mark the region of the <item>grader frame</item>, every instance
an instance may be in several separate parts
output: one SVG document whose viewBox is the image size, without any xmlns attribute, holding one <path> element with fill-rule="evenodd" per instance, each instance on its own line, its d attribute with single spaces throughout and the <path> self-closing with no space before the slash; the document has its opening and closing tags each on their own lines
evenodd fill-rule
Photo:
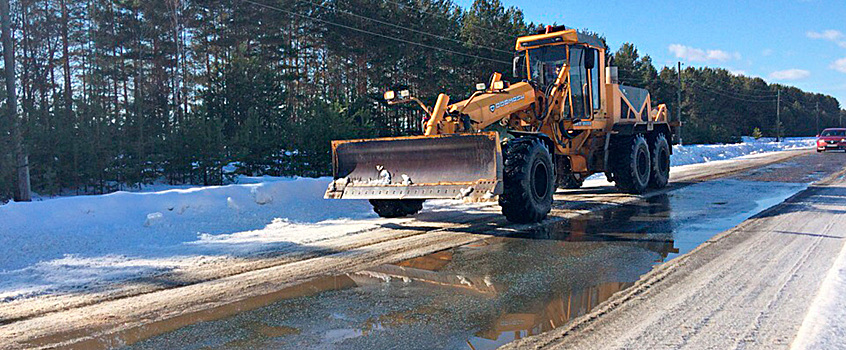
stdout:
<svg viewBox="0 0 846 350">
<path fill-rule="evenodd" d="M 618 84 L 615 67 L 607 66 L 605 45 L 595 37 L 579 33 L 572 29 L 547 27 L 542 33 L 517 38 L 513 74 L 522 80 L 511 84 L 503 80 L 501 73 L 494 73 L 488 84 L 477 84 L 477 91 L 467 99 L 451 104 L 449 95 L 440 94 L 431 109 L 406 90 L 386 92 L 384 97 L 389 104 L 417 102 L 427 115 L 421 136 L 339 141 L 332 142 L 334 180 L 327 190 L 325 198 L 369 199 L 381 216 L 400 216 L 412 214 L 421 209 L 422 200 L 438 198 L 492 198 L 498 196 L 504 212 L 510 221 L 533 222 L 544 218 L 549 209 L 555 188 L 578 188 L 586 176 L 602 172 L 621 189 L 631 193 L 641 193 L 649 187 L 664 187 L 669 175 L 669 157 L 677 123 L 670 123 L 667 107 L 662 104 L 655 106 L 647 90 Z"/>
</svg>

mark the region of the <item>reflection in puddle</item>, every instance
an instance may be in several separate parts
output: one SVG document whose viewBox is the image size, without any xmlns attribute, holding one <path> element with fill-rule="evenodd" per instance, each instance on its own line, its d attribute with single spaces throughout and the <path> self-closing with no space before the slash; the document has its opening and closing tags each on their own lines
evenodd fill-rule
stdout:
<svg viewBox="0 0 846 350">
<path fill-rule="evenodd" d="M 551 330 L 585 314 L 617 292 L 627 288 L 655 265 L 689 250 L 711 237 L 803 188 L 797 184 L 761 183 L 725 180 L 694 185 L 663 195 L 506 237 L 494 237 L 421 257 L 345 275 L 318 279 L 281 294 L 239 304 L 235 307 L 186 317 L 194 322 L 174 323 L 151 327 L 165 334 L 134 344 L 134 348 L 272 348 L 289 349 L 312 348 L 354 349 L 405 348 L 446 348 L 493 349 L 516 339 Z M 143 337 L 122 338 L 130 344 Z"/>
<path fill-rule="evenodd" d="M 585 314 L 617 292 L 632 286 L 631 282 L 610 282 L 578 291 L 573 291 L 553 299 L 541 310 L 528 313 L 511 313 L 502 315 L 492 324 L 488 328 L 474 334 L 474 337 L 467 341 L 473 349 L 489 348 L 493 345 L 502 345 L 511 341 L 525 337 L 535 335 L 551 330 L 567 323 L 574 318 Z"/>
</svg>

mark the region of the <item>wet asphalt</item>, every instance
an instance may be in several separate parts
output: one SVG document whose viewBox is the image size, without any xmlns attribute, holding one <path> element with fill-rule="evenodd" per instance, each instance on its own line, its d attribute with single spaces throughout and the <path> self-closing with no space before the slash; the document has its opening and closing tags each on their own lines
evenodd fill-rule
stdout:
<svg viewBox="0 0 846 350">
<path fill-rule="evenodd" d="M 757 169 L 728 178 L 689 185 L 665 194 L 520 232 L 507 237 L 489 237 L 473 243 L 405 261 L 344 275 L 322 277 L 275 294 L 269 305 L 253 308 L 245 301 L 242 313 L 217 319 L 212 315 L 203 316 L 207 321 L 180 328 L 132 345 L 132 349 L 410 349 L 494 349 L 511 341 L 559 327 L 576 317 L 583 315 L 615 293 L 629 287 L 656 265 L 690 251 L 716 234 L 731 228 L 759 212 L 806 188 L 808 184 L 842 168 L 846 154 L 815 154 Z"/>
</svg>

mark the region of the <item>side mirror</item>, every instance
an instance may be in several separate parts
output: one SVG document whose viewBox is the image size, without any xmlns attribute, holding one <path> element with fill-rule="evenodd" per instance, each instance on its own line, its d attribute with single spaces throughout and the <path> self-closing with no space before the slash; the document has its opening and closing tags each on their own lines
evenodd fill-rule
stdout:
<svg viewBox="0 0 846 350">
<path fill-rule="evenodd" d="M 477 83 L 475 87 L 477 91 L 485 91 L 486 89 L 486 84 L 484 83 Z"/>
<path fill-rule="evenodd" d="M 521 52 L 513 58 L 512 72 L 512 76 L 517 79 L 521 79 L 521 78 L 525 77 L 526 73 L 525 61 L 525 57 Z"/>
</svg>

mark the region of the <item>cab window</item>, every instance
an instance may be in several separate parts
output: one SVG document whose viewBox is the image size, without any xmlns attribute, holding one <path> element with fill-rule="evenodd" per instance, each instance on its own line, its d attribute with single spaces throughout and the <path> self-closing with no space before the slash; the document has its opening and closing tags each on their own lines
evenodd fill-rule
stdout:
<svg viewBox="0 0 846 350">
<path fill-rule="evenodd" d="M 544 87 L 554 82 L 558 75 L 558 71 L 567 61 L 566 45 L 556 45 L 529 50 L 529 59 L 531 75 L 531 79 Z"/>
<path fill-rule="evenodd" d="M 571 46 L 569 60 L 570 68 L 570 82 L 572 98 L 573 118 L 584 118 L 587 116 L 586 109 L 589 105 L 585 102 L 589 95 L 590 91 L 588 84 L 588 78 L 584 60 L 585 56 L 583 47 Z"/>
<path fill-rule="evenodd" d="M 594 111 L 601 109 L 600 102 L 600 91 L 601 87 L 599 79 L 600 75 L 599 73 L 600 65 L 599 59 L 599 54 L 598 50 L 594 49 L 589 49 L 592 53 L 592 69 L 590 69 L 591 90 L 591 94 L 592 106 Z"/>
</svg>

